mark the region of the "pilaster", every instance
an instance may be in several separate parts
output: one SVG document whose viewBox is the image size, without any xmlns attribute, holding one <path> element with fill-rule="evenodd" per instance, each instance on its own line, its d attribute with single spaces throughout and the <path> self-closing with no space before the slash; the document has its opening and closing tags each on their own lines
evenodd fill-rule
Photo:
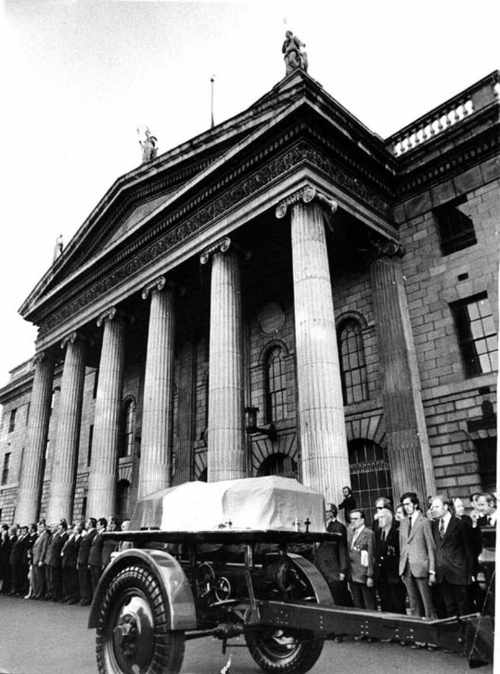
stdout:
<svg viewBox="0 0 500 674">
<path fill-rule="evenodd" d="M 400 259 L 404 251 L 393 244 L 376 245 L 377 254 L 370 267 L 370 275 L 382 380 L 382 390 L 387 444 L 394 495 L 397 500 L 406 491 L 415 491 L 422 499 L 435 491 L 434 477 L 421 393 L 421 387 Z"/>
</svg>

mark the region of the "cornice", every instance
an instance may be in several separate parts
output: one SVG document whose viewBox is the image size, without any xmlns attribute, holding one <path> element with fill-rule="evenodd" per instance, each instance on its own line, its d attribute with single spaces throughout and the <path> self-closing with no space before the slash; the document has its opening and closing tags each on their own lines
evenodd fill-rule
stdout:
<svg viewBox="0 0 500 674">
<path fill-rule="evenodd" d="M 458 174 L 498 154 L 500 150 L 500 136 L 498 124 L 486 129 L 480 134 L 467 139 L 443 152 L 426 162 L 414 167 L 408 167 L 406 174 L 401 173 L 398 180 L 396 202 L 406 199 L 428 187 L 432 186 L 445 180 L 454 177 Z"/>
<path fill-rule="evenodd" d="M 174 247 L 194 235 L 212 221 L 221 217 L 241 202 L 271 184 L 277 179 L 302 165 L 308 164 L 323 172 L 329 180 L 367 204 L 372 209 L 384 218 L 388 217 L 389 203 L 368 187 L 358 178 L 341 168 L 331 159 L 305 139 L 298 140 L 289 147 L 231 185 L 231 177 L 240 176 L 269 153 L 297 136 L 303 125 L 301 124 L 243 162 L 237 164 L 231 172 L 222 176 L 216 184 L 208 186 L 192 200 L 161 219 L 148 234 L 137 238 L 117 254 L 112 267 L 103 268 L 98 277 L 92 281 L 72 299 L 66 296 L 59 297 L 63 306 L 45 317 L 40 327 L 40 337 L 44 336 L 51 328 L 91 303 L 98 297 L 139 271 Z M 209 195 L 214 193 L 218 187 L 226 187 L 213 199 L 209 199 Z M 197 211 L 191 208 L 191 204 L 201 206 Z M 154 233 L 157 237 L 149 243 Z"/>
</svg>

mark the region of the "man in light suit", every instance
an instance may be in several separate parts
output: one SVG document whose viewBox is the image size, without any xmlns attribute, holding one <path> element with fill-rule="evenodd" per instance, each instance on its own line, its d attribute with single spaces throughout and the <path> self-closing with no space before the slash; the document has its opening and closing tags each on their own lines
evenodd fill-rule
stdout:
<svg viewBox="0 0 500 674">
<path fill-rule="evenodd" d="M 364 608 L 376 610 L 376 598 L 374 586 L 374 532 L 365 525 L 365 515 L 361 510 L 355 509 L 350 512 L 351 525 L 348 531 L 348 549 L 350 565 L 349 572 L 349 582 L 354 606 L 358 608 Z"/>
<path fill-rule="evenodd" d="M 435 566 L 435 545 L 430 522 L 419 509 L 419 501 L 417 495 L 413 492 L 407 492 L 401 496 L 401 501 L 406 513 L 406 517 L 400 524 L 400 553 L 399 572 L 406 587 L 412 614 L 416 616 L 424 616 L 428 618 L 436 618 L 436 613 L 432 602 L 431 587 L 436 581 Z"/>
</svg>

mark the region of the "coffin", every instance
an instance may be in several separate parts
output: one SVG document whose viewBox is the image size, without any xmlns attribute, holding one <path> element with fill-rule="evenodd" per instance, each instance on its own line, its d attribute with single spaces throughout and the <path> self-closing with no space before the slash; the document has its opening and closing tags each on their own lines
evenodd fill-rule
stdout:
<svg viewBox="0 0 500 674">
<path fill-rule="evenodd" d="M 267 476 L 206 483 L 197 481 L 190 482 L 156 492 L 139 501 L 131 523 L 131 529 L 159 527 L 163 531 L 179 531 L 192 532 L 228 529 L 234 531 L 258 530 L 263 531 L 305 531 L 307 520 L 309 532 L 325 532 L 325 506 L 323 496 L 293 479 L 276 476 Z"/>
</svg>

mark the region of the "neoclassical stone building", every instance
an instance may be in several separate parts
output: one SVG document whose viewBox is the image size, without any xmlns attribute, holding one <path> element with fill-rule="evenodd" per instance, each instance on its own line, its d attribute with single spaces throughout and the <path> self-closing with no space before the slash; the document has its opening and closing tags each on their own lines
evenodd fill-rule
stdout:
<svg viewBox="0 0 500 674">
<path fill-rule="evenodd" d="M 386 140 L 369 130 L 298 66 L 246 111 L 177 147 L 147 161 L 115 182 L 24 302 L 19 313 L 39 328 L 34 358 L 12 371 L 9 383 L 2 388 L 0 520 L 30 522 L 42 514 L 51 522 L 63 517 L 129 515 L 138 496 L 191 479 L 215 480 L 273 473 L 294 475 L 338 504 L 343 486 L 351 483 L 359 503 L 370 509 L 377 494 L 399 495 L 409 488 L 424 496 L 437 490 L 466 497 L 473 491 L 495 488 L 498 301 L 497 286 L 500 163 L 499 156 L 499 72 L 494 72 Z"/>
</svg>

